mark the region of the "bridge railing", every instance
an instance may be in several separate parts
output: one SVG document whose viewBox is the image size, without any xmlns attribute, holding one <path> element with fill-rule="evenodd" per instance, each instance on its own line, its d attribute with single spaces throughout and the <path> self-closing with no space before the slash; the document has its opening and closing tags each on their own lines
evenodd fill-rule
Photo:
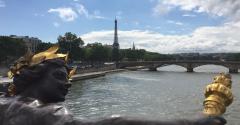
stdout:
<svg viewBox="0 0 240 125">
<path fill-rule="evenodd" d="M 168 61 L 123 61 L 119 62 L 120 64 L 123 63 L 170 63 L 168 62 L 175 63 L 221 63 L 240 64 L 240 61 L 222 61 L 218 60 L 220 61 L 208 60 L 170 60 Z"/>
</svg>

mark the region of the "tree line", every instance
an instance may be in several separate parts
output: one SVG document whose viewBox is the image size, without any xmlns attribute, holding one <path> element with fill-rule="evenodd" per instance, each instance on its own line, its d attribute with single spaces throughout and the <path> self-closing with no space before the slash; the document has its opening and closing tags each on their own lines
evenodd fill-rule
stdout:
<svg viewBox="0 0 240 125">
<path fill-rule="evenodd" d="M 63 36 L 59 36 L 58 39 L 58 43 L 60 46 L 62 52 L 66 52 L 68 51 L 72 60 L 88 61 L 93 62 L 99 61 L 103 62 L 116 60 L 115 58 L 116 53 L 114 53 L 114 50 L 111 45 L 103 45 L 102 43 L 98 42 L 88 44 L 84 46 L 84 42 L 81 38 L 76 36 L 76 34 L 70 32 L 66 32 Z M 117 51 L 119 56 L 119 61 L 150 61 L 165 60 L 169 60 L 173 58 L 170 55 L 162 54 L 151 52 L 149 52 L 143 49 L 134 49 L 130 48 L 128 49 L 121 49 Z"/>
<path fill-rule="evenodd" d="M 113 50 L 111 45 L 104 45 L 100 42 L 90 43 L 85 45 L 84 41 L 79 37 L 75 34 L 67 31 L 64 35 L 60 35 L 57 39 L 57 43 L 59 44 L 60 48 L 59 53 L 69 53 L 70 63 L 75 61 L 96 62 L 110 62 L 114 60 L 112 55 Z M 127 49 L 121 49 L 118 51 L 119 55 L 119 61 L 152 61 L 175 60 L 220 60 L 224 59 L 226 61 L 240 61 L 240 53 L 232 53 L 212 54 L 204 54 L 202 55 L 198 54 L 194 54 L 194 56 L 189 56 L 189 54 L 186 55 L 182 54 L 161 54 L 154 52 L 150 52 L 143 49 L 134 49 L 131 48 Z M 0 64 L 7 64 L 11 63 L 18 58 L 26 53 L 27 49 L 26 45 L 22 39 L 17 39 L 6 36 L 0 36 Z M 46 50 L 54 44 L 49 42 L 43 42 L 39 43 L 36 49 L 36 52 L 40 52 Z M 215 56 L 220 55 L 222 56 Z"/>
<path fill-rule="evenodd" d="M 98 62 L 110 62 L 114 60 L 113 57 L 114 59 L 113 49 L 111 45 L 103 45 L 103 44 L 99 42 L 91 43 L 84 45 L 85 44 L 83 40 L 75 34 L 70 32 L 66 32 L 63 36 L 61 34 L 58 38 L 58 43 L 60 47 L 60 52 L 63 53 L 69 53 L 70 60 L 71 62 L 76 61 Z M 162 54 L 157 53 L 149 52 L 143 49 L 134 49 L 128 48 L 130 49 L 120 49 L 119 52 L 119 60 L 122 61 L 142 61 L 146 60 L 147 61 L 166 60 L 170 59 L 170 56 Z M 51 43 L 40 43 L 37 50 L 40 52 L 41 51 L 45 50 L 51 46 Z"/>
<path fill-rule="evenodd" d="M 1 36 L 0 39 L 0 63 L 3 64 L 8 64 L 9 62 L 13 62 L 15 60 L 19 57 L 25 54 L 26 50 L 26 46 L 23 40 L 21 39 L 16 39 L 5 36 Z"/>
</svg>

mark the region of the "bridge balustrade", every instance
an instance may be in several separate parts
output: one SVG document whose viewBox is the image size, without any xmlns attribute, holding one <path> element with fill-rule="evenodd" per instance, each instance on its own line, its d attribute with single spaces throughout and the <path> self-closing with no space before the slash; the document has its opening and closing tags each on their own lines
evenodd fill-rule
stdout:
<svg viewBox="0 0 240 125">
<path fill-rule="evenodd" d="M 200 66 L 205 65 L 211 64 L 216 65 L 220 65 L 225 67 L 228 68 L 230 73 L 238 73 L 238 69 L 240 69 L 240 62 L 238 61 L 222 61 L 204 60 L 170 60 L 168 61 L 134 61 L 126 62 L 128 61 L 123 62 L 119 62 L 119 64 L 118 64 L 120 68 L 139 66 L 144 66 L 150 70 L 153 71 L 157 71 L 157 68 L 162 66 L 175 64 L 186 68 L 187 70 L 187 72 L 193 72 L 193 69 Z"/>
</svg>

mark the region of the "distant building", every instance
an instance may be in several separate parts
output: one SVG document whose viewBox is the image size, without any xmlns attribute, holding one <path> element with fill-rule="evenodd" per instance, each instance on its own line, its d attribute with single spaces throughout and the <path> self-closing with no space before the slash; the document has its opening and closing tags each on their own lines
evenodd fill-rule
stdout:
<svg viewBox="0 0 240 125">
<path fill-rule="evenodd" d="M 180 53 L 180 56 L 187 57 L 192 57 L 199 56 L 201 54 L 197 53 Z"/>
<path fill-rule="evenodd" d="M 132 51 L 133 50 L 135 50 L 135 45 L 133 41 Z"/>
<path fill-rule="evenodd" d="M 199 58 L 200 54 L 198 53 L 180 53 L 180 56 L 185 60 L 195 60 Z"/>
<path fill-rule="evenodd" d="M 11 35 L 8 37 L 18 39 L 22 39 L 25 43 L 27 47 L 27 49 L 34 53 L 36 52 L 38 44 L 42 42 L 41 40 L 36 37 L 22 36 Z"/>
<path fill-rule="evenodd" d="M 114 47 L 111 45 L 105 44 L 102 46 L 112 49 Z"/>
</svg>

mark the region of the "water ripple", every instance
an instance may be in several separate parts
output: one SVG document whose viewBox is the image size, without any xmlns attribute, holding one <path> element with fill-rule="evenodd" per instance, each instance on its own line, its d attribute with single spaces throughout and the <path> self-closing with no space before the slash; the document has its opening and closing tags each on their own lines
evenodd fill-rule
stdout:
<svg viewBox="0 0 240 125">
<path fill-rule="evenodd" d="M 67 97 L 66 103 L 70 109 L 77 118 L 85 118 L 94 119 L 104 117 L 109 117 L 113 115 L 119 115 L 152 119 L 174 119 L 183 118 L 192 119 L 198 117 L 202 109 L 202 103 L 204 99 L 204 87 L 211 82 L 214 75 L 214 73 L 195 73 L 173 72 L 160 72 L 138 71 L 133 72 L 125 72 L 108 75 L 104 77 L 97 78 L 74 83 Z M 228 108 L 224 116 L 228 121 L 228 125 L 240 123 L 240 90 L 240 83 L 239 85 L 240 77 L 237 75 L 233 75 L 233 94 L 235 95 L 233 104 Z"/>
</svg>

